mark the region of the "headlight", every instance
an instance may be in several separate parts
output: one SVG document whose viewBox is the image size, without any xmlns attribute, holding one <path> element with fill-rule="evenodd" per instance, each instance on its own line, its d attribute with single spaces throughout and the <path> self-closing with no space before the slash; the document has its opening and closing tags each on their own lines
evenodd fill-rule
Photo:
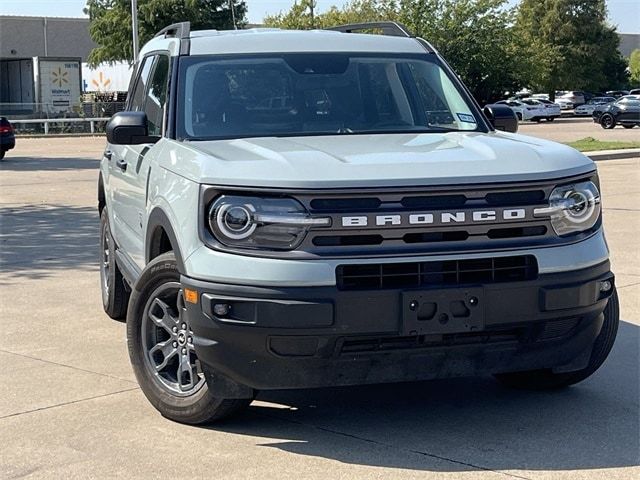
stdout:
<svg viewBox="0 0 640 480">
<path fill-rule="evenodd" d="M 552 192 L 549 199 L 549 207 L 534 209 L 534 216 L 550 216 L 552 226 L 557 234 L 562 236 L 587 230 L 593 227 L 599 219 L 601 210 L 599 191 L 593 182 L 589 181 L 570 185 L 556 187 Z"/>
<path fill-rule="evenodd" d="M 290 250 L 295 248 L 301 243 L 309 229 L 313 226 L 328 226 L 332 223 L 330 218 L 312 218 L 305 208 L 296 200 L 289 198 L 269 198 L 222 195 L 212 202 L 208 212 L 208 223 L 211 232 L 218 241 L 224 245 L 232 247 L 279 250 Z"/>
</svg>

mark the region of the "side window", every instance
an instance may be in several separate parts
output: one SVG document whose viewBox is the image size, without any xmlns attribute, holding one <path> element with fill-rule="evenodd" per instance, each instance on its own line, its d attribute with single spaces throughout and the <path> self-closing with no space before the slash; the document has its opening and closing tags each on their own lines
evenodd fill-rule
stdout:
<svg viewBox="0 0 640 480">
<path fill-rule="evenodd" d="M 155 57 L 150 56 L 145 58 L 139 69 L 140 73 L 135 84 L 134 90 L 131 95 L 129 110 L 134 111 L 141 111 L 143 110 L 146 91 L 152 64 Z"/>
<path fill-rule="evenodd" d="M 146 97 L 144 104 L 144 110 L 147 115 L 148 123 L 148 134 L 151 136 L 158 136 L 162 134 L 164 111 L 167 99 L 167 92 L 169 72 L 169 57 L 165 55 L 158 55 L 155 62 L 153 72 L 150 79 Z"/>
</svg>

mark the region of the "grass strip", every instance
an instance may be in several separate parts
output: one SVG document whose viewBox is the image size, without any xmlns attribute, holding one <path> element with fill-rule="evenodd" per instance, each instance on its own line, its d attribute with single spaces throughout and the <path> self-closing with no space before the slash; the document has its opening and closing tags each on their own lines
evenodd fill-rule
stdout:
<svg viewBox="0 0 640 480">
<path fill-rule="evenodd" d="M 601 141 L 591 137 L 587 137 L 582 139 L 566 143 L 568 145 L 582 152 L 589 151 L 615 150 L 622 149 L 640 148 L 640 141 Z"/>
</svg>

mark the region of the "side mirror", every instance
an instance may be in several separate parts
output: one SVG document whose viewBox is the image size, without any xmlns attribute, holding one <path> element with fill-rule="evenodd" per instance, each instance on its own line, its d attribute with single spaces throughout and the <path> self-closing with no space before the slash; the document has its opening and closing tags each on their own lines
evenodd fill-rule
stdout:
<svg viewBox="0 0 640 480">
<path fill-rule="evenodd" d="M 156 136 L 148 136 L 147 114 L 142 112 L 123 111 L 125 112 L 119 112 L 113 115 L 107 124 L 106 131 L 107 141 L 112 144 L 119 145 L 135 145 L 152 143 L 156 143 L 160 138 Z"/>
<path fill-rule="evenodd" d="M 507 106 L 498 104 L 492 104 L 484 107 L 483 112 L 486 117 L 496 130 L 498 130 L 515 133 L 518 131 L 518 120 L 514 111 Z"/>
</svg>

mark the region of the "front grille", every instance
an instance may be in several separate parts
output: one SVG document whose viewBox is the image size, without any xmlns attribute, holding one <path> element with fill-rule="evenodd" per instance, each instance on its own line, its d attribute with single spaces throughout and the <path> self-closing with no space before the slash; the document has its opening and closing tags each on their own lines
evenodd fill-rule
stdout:
<svg viewBox="0 0 640 480">
<path fill-rule="evenodd" d="M 474 251 L 491 251 L 565 243 L 566 239 L 556 236 L 547 218 L 533 215 L 535 208 L 548 206 L 548 198 L 557 182 L 536 182 L 524 184 L 482 185 L 443 187 L 414 187 L 402 189 L 389 188 L 376 190 L 351 191 L 298 192 L 294 195 L 314 217 L 331 217 L 330 227 L 313 227 L 297 249 L 304 253 L 321 256 L 375 256 Z M 490 218 L 475 218 L 476 214 L 480 215 L 488 213 Z"/>
<path fill-rule="evenodd" d="M 389 263 L 340 265 L 337 267 L 336 274 L 337 285 L 340 290 L 389 289 L 426 287 L 431 286 L 477 284 L 522 281 L 535 279 L 538 272 L 536 258 L 531 255 L 492 258 L 470 259 L 423 262 Z"/>
</svg>

